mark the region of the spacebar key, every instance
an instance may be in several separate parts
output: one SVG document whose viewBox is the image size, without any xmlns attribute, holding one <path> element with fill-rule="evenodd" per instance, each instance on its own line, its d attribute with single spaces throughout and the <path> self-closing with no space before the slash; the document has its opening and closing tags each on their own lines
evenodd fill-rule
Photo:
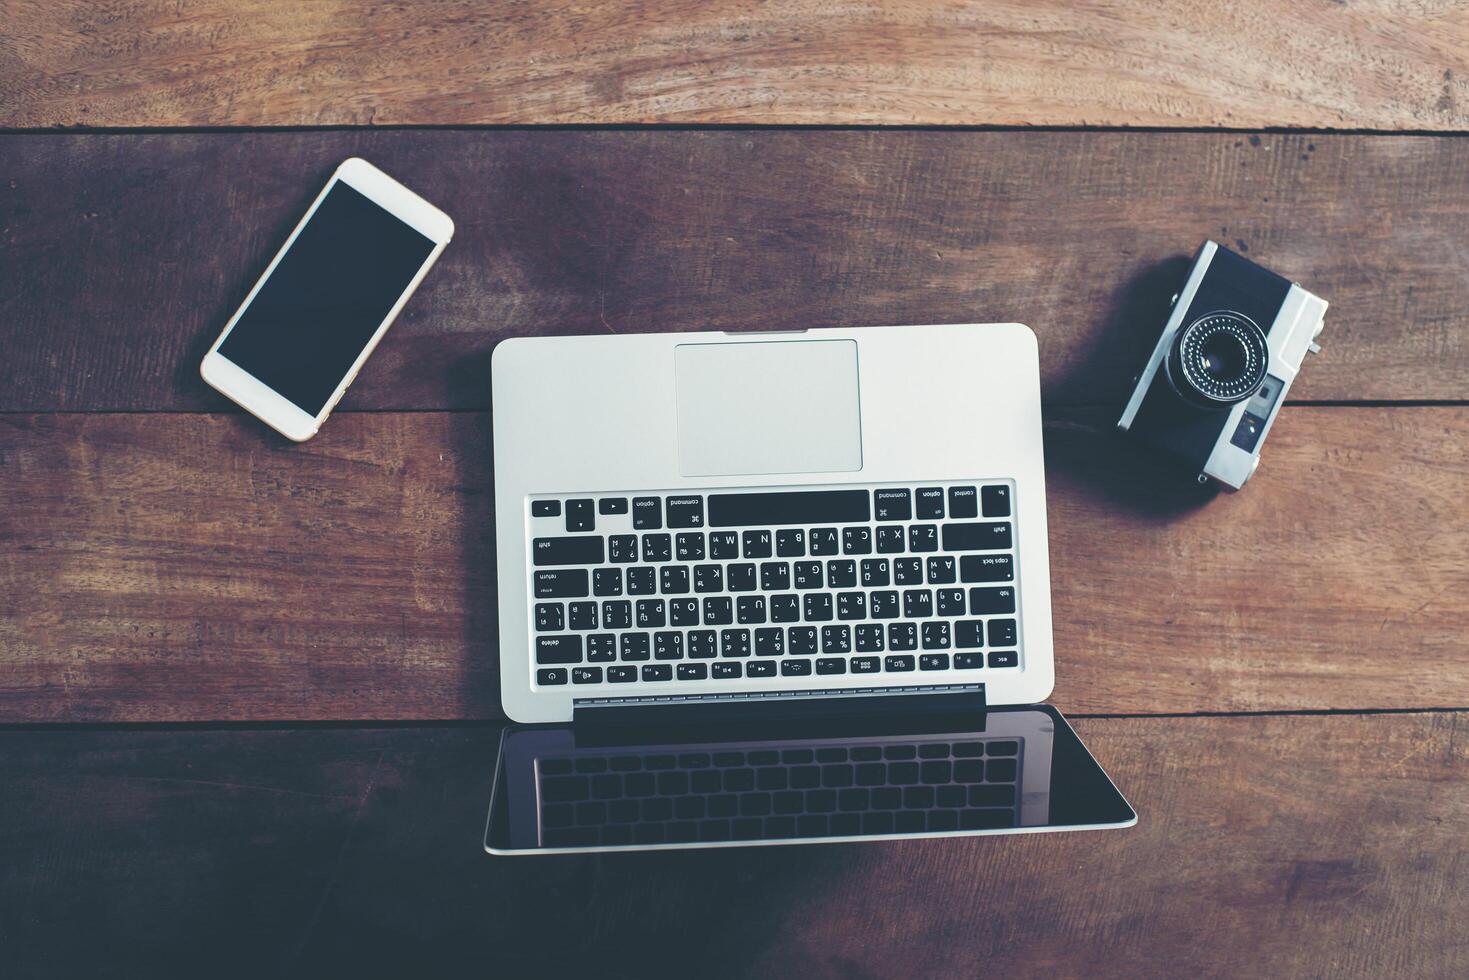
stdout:
<svg viewBox="0 0 1469 980">
<path fill-rule="evenodd" d="M 605 563 L 603 540 L 601 536 L 590 535 L 542 538 L 534 538 L 532 546 L 533 562 L 534 566 L 577 565 L 593 565 Z"/>
<path fill-rule="evenodd" d="M 708 527 L 722 527 L 863 522 L 870 520 L 870 494 L 866 489 L 821 491 L 715 494 L 708 495 Z"/>
</svg>

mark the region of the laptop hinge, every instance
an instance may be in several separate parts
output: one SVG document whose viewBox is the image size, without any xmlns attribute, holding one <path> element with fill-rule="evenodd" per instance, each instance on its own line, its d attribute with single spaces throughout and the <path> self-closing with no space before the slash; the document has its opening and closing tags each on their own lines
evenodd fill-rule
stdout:
<svg viewBox="0 0 1469 980">
<path fill-rule="evenodd" d="M 916 727 L 921 729 L 963 719 L 971 722 L 983 716 L 987 706 L 983 684 L 867 692 L 777 692 L 771 696 L 634 700 L 578 702 L 573 708 L 573 727 L 578 743 L 614 741 L 667 741 L 708 734 L 782 737 L 827 735 L 838 729 L 876 725 L 885 730 Z"/>
</svg>

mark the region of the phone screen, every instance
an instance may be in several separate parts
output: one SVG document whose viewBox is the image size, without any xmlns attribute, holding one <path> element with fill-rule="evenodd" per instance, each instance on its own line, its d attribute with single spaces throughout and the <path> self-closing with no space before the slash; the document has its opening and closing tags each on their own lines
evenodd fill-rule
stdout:
<svg viewBox="0 0 1469 980">
<path fill-rule="evenodd" d="M 218 352 L 310 415 L 317 416 L 434 249 L 434 242 L 341 180 L 335 182 L 222 343 Z"/>
</svg>

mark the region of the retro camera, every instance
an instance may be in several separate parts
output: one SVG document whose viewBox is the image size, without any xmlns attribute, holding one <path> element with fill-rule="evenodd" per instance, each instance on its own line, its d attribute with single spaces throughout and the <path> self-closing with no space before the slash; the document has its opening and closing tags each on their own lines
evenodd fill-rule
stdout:
<svg viewBox="0 0 1469 980">
<path fill-rule="evenodd" d="M 1319 352 L 1316 342 L 1328 303 L 1305 289 L 1214 242 L 1206 240 L 1195 259 L 1182 289 L 1174 298 L 1171 314 L 1118 423 L 1119 429 L 1190 468 L 1202 484 L 1214 480 L 1233 491 L 1242 487 L 1259 464 L 1259 449 L 1307 352 Z"/>
</svg>

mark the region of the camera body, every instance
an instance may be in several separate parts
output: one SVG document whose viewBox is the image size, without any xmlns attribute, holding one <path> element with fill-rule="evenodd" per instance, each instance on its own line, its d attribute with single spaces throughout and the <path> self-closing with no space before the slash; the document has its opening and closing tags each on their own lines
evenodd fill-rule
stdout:
<svg viewBox="0 0 1469 980">
<path fill-rule="evenodd" d="M 1314 341 L 1321 331 L 1328 303 L 1305 289 L 1214 242 L 1206 241 L 1198 252 L 1151 357 L 1137 381 L 1117 428 L 1193 470 L 1201 484 L 1213 480 L 1234 491 L 1243 486 L 1258 465 L 1260 447 L 1307 353 L 1319 351 Z"/>
</svg>

